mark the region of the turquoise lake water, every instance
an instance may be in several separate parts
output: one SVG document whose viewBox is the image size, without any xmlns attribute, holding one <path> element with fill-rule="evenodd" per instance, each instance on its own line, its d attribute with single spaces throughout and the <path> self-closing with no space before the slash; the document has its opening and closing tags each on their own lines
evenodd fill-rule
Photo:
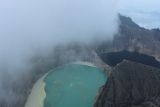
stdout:
<svg viewBox="0 0 160 107">
<path fill-rule="evenodd" d="M 51 71 L 50 72 L 45 78 L 44 81 L 46 84 L 45 89 L 46 93 L 46 97 L 44 103 L 44 107 L 93 107 L 93 105 L 95 101 L 96 96 L 100 87 L 105 84 L 107 78 L 105 72 L 95 67 L 88 66 L 84 65 L 73 64 L 69 64 L 62 67 L 60 67 Z"/>
</svg>

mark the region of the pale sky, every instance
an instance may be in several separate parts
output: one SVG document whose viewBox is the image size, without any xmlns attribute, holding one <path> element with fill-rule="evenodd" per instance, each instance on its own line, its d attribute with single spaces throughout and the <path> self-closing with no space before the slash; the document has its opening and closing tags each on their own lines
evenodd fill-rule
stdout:
<svg viewBox="0 0 160 107">
<path fill-rule="evenodd" d="M 160 28 L 160 0 L 118 0 L 118 10 L 121 14 L 129 16 L 137 23 L 141 26 L 143 27 L 150 28 Z"/>
</svg>

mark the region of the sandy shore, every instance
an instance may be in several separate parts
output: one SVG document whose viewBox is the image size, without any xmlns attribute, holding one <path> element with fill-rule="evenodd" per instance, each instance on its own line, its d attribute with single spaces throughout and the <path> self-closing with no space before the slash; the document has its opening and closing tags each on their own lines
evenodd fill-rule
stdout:
<svg viewBox="0 0 160 107">
<path fill-rule="evenodd" d="M 45 84 L 43 80 L 46 76 L 48 73 L 46 74 L 36 82 L 32 89 L 31 94 L 30 94 L 26 103 L 24 107 L 43 107 L 45 98 L 46 96 L 45 90 L 44 87 L 45 89 Z"/>
<path fill-rule="evenodd" d="M 74 62 L 73 64 L 78 64 L 85 65 L 93 67 L 96 67 L 93 63 L 80 61 L 76 61 L 78 62 Z"/>
</svg>

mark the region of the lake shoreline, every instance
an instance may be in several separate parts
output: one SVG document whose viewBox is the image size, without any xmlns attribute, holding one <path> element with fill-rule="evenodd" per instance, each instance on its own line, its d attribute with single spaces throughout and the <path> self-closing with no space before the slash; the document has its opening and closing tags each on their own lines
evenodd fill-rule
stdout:
<svg viewBox="0 0 160 107">
<path fill-rule="evenodd" d="M 44 80 L 46 76 L 51 72 L 49 70 L 48 73 L 47 73 L 37 81 L 34 85 L 28 98 L 26 102 L 24 107 L 42 107 L 44 106 L 44 102 L 46 97 L 45 88 L 45 82 Z M 70 63 L 71 64 L 77 64 L 86 66 L 95 67 L 97 68 L 98 67 L 94 65 L 94 64 L 90 62 L 76 61 L 78 62 Z"/>
<path fill-rule="evenodd" d="M 44 104 L 43 103 L 45 99 L 46 96 L 45 91 L 45 87 L 44 78 L 49 74 L 47 73 L 37 81 L 34 85 L 28 98 L 26 103 L 24 107 L 43 107 Z"/>
</svg>

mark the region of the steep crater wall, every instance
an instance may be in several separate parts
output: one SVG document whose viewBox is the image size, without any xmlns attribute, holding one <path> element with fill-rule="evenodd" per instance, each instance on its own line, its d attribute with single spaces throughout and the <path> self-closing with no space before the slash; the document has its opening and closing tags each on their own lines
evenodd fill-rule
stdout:
<svg viewBox="0 0 160 107">
<path fill-rule="evenodd" d="M 152 66 L 158 68 L 160 68 L 160 62 L 158 61 L 152 56 L 147 55 L 136 52 L 132 52 L 124 50 L 122 51 L 116 52 L 112 52 L 99 54 L 99 55 L 104 62 L 113 67 L 115 66 L 119 63 L 121 63 L 124 59 L 127 60 L 133 61 L 139 63 L 146 65 Z"/>
</svg>

